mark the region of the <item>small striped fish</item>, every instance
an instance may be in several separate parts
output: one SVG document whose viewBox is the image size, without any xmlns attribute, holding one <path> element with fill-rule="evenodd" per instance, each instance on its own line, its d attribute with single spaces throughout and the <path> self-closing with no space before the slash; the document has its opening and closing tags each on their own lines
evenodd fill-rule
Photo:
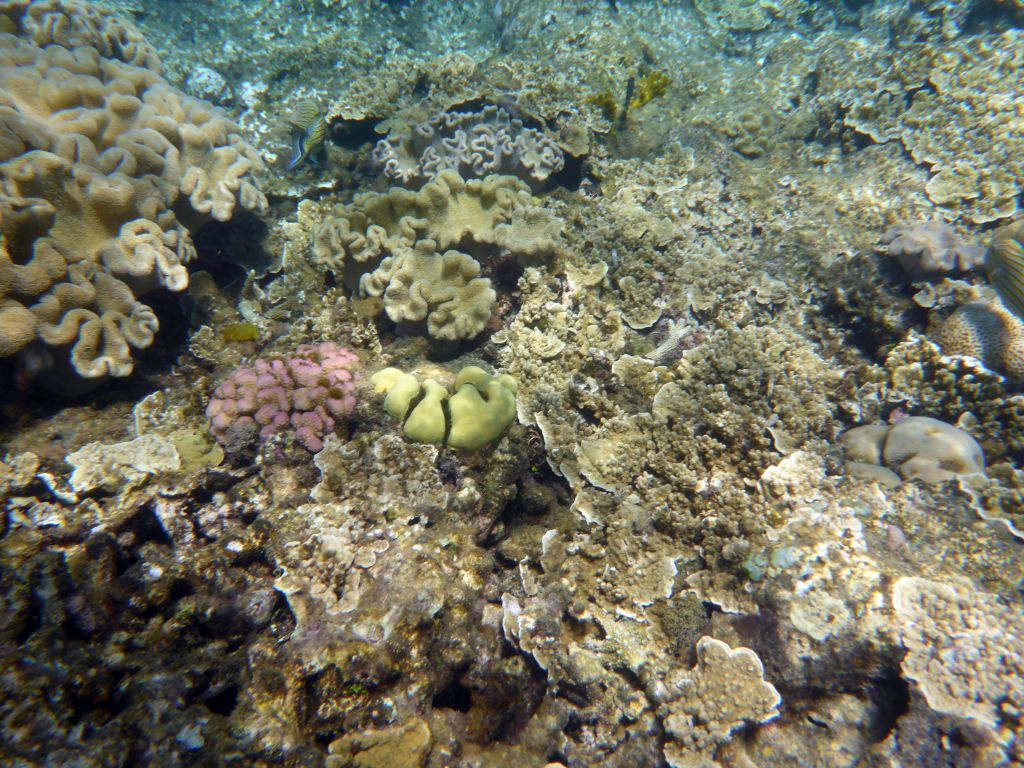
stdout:
<svg viewBox="0 0 1024 768">
<path fill-rule="evenodd" d="M 292 129 L 292 156 L 287 166 L 288 170 L 294 169 L 309 157 L 315 161 L 315 155 L 320 151 L 327 134 L 327 124 L 318 105 L 312 101 L 303 101 L 297 109 L 294 118 L 288 122 Z"/>
<path fill-rule="evenodd" d="M 997 229 L 992 238 L 985 263 L 990 282 L 996 290 L 1004 305 L 1015 314 L 1024 319 L 1024 219 Z"/>
</svg>

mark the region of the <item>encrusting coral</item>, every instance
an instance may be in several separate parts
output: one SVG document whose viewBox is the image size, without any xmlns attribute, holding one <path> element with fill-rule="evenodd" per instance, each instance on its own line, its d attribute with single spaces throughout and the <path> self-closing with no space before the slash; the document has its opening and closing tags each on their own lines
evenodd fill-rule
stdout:
<svg viewBox="0 0 1024 768">
<path fill-rule="evenodd" d="M 257 153 L 241 138 L 240 129 L 212 106 L 178 92 L 161 77 L 159 59 L 132 28 L 80 3 L 49 0 L 40 3 L 0 2 L 0 14 L 18 34 L 0 34 L 0 231 L 6 244 L 0 259 L 0 356 L 20 355 L 30 374 L 54 368 L 51 385 L 70 375 L 86 379 L 126 376 L 133 370 L 132 349 L 149 347 L 159 326 L 155 314 L 135 297 L 157 287 L 181 292 L 189 283 L 185 265 L 196 255 L 190 235 L 207 220 L 228 221 L 239 207 L 261 212 L 267 205 L 252 176 L 262 167 Z"/>
<path fill-rule="evenodd" d="M 731 648 L 727 643 L 705 635 L 696 644 L 697 666 L 689 672 L 676 671 L 665 684 L 674 697 L 663 705 L 665 731 L 670 739 L 664 750 L 666 759 L 671 766 L 709 765 L 715 747 L 729 738 L 730 733 L 746 723 L 763 723 L 775 717 L 781 698 L 774 686 L 763 679 L 764 669 L 760 660 L 750 648 Z"/>
<path fill-rule="evenodd" d="M 978 225 L 1014 215 L 1022 183 L 1021 136 L 1014 126 L 1019 117 L 1015 100 L 1005 96 L 1020 86 L 1021 29 L 1011 29 L 1001 34 L 958 38 L 938 47 L 930 41 L 917 41 L 891 48 L 859 38 L 855 45 L 839 45 L 825 50 L 820 69 L 822 91 L 836 94 L 841 104 L 844 124 L 877 143 L 899 141 L 915 162 L 929 169 L 926 194 L 950 219 L 963 216 Z"/>
<path fill-rule="evenodd" d="M 1024 711 L 1024 662 L 1019 643 L 1024 627 L 1019 606 L 1006 604 L 994 595 L 978 592 L 970 588 L 916 577 L 905 577 L 895 583 L 892 600 L 904 644 L 909 651 L 901 663 L 904 674 L 916 683 L 933 710 L 973 719 L 992 729 L 1015 727 Z"/>
</svg>

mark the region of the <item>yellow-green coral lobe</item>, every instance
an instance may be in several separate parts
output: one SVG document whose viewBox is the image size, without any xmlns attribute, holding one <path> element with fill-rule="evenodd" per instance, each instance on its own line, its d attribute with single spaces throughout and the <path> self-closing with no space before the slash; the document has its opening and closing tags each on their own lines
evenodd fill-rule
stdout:
<svg viewBox="0 0 1024 768">
<path fill-rule="evenodd" d="M 257 340 L 259 337 L 259 329 L 255 324 L 247 322 L 237 322 L 225 325 L 222 329 L 221 334 L 225 342 L 230 343 L 238 343 Z"/>
<path fill-rule="evenodd" d="M 666 94 L 668 87 L 672 81 L 670 77 L 661 71 L 653 71 L 641 77 L 637 85 L 636 94 L 629 103 L 629 110 L 635 110 Z"/>
<path fill-rule="evenodd" d="M 446 425 L 443 402 L 448 399 L 448 392 L 444 387 L 435 381 L 428 379 L 423 384 L 423 397 L 406 420 L 404 430 L 407 437 L 416 442 L 422 442 L 438 444 L 444 441 Z"/>
</svg>

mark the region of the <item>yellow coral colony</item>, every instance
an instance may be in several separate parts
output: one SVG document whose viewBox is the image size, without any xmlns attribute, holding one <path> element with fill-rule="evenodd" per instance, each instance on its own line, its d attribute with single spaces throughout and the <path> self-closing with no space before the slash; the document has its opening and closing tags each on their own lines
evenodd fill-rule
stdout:
<svg viewBox="0 0 1024 768">
<path fill-rule="evenodd" d="M 498 439 L 516 417 L 516 381 L 507 375 L 492 376 L 474 365 L 460 370 L 454 381 L 455 394 L 451 395 L 443 385 L 431 378 L 421 382 L 414 376 L 394 368 L 383 369 L 370 378 L 377 394 L 386 394 L 383 407 L 393 417 L 404 422 L 404 433 L 412 441 L 447 445 L 456 450 L 477 450 Z"/>
</svg>

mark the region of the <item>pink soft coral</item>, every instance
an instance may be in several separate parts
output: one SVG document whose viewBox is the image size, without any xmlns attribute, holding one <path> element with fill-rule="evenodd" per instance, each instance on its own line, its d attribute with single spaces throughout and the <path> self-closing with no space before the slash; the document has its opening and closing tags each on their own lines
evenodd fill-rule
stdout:
<svg viewBox="0 0 1024 768">
<path fill-rule="evenodd" d="M 352 352 L 331 342 L 300 346 L 293 356 L 258 359 L 249 367 L 240 367 L 218 386 L 206 410 L 211 432 L 220 443 L 227 445 L 234 434 L 239 434 L 247 429 L 257 430 L 262 440 L 290 428 L 298 442 L 311 452 L 322 450 L 324 436 L 332 431 L 338 421 L 347 418 L 355 408 L 355 390 L 358 359 Z"/>
</svg>

